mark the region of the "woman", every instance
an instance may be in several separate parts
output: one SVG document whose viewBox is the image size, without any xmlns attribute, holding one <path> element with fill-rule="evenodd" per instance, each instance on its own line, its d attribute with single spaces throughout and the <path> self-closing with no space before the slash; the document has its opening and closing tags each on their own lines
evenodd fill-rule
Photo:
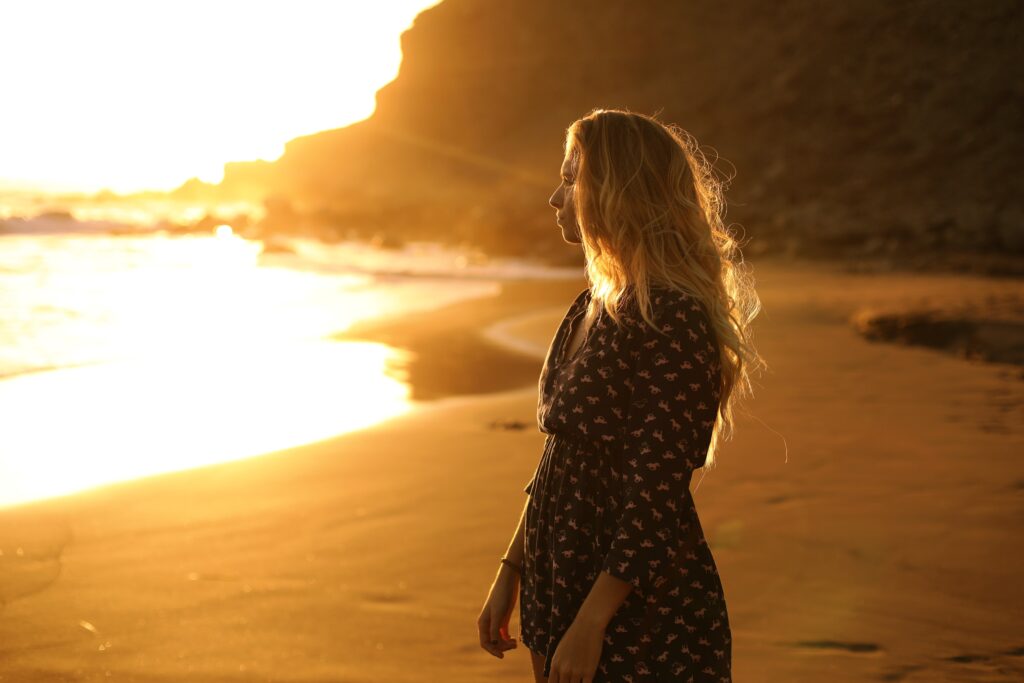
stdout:
<svg viewBox="0 0 1024 683">
<path fill-rule="evenodd" d="M 519 591 L 522 640 L 530 650 L 536 682 L 581 683 L 731 680 L 731 633 L 723 588 L 688 486 L 694 469 L 713 464 L 720 438 L 731 438 L 734 406 L 750 389 L 748 371 L 761 358 L 749 343 L 749 324 L 761 307 L 748 277 L 742 273 L 738 245 L 723 223 L 722 184 L 689 133 L 651 117 L 626 111 L 597 109 L 571 125 L 567 131 L 561 184 L 550 199 L 565 241 L 583 244 L 589 286 L 575 298 L 553 338 L 539 381 L 538 425 L 547 436 L 540 462 L 525 491 L 531 495 L 478 622 L 482 647 L 498 657 L 516 645 L 506 629 Z"/>
</svg>

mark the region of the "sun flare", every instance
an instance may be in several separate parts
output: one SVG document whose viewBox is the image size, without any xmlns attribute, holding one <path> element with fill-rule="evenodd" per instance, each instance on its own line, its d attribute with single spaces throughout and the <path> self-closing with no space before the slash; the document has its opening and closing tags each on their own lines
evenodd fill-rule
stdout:
<svg viewBox="0 0 1024 683">
<path fill-rule="evenodd" d="M 46 249 L 52 266 L 30 281 L 48 291 L 46 305 L 32 303 L 33 292 L 9 286 L 12 301 L 24 297 L 22 307 L 34 320 L 10 321 L 7 337 L 0 329 L 0 351 L 16 346 L 39 361 L 39 370 L 48 370 L 47 358 L 61 367 L 59 371 L 25 372 L 0 380 L 0 413 L 6 417 L 0 435 L 0 506 L 82 490 L 94 485 L 261 454 L 369 426 L 410 410 L 408 385 L 391 370 L 404 364 L 407 352 L 378 343 L 331 340 L 330 334 L 388 311 L 388 295 L 364 288 L 370 280 L 364 275 L 318 273 L 264 264 L 260 244 L 235 236 L 229 226 L 220 226 L 214 235 L 171 238 L 8 238 L 8 255 L 24 243 L 24 253 Z"/>
<path fill-rule="evenodd" d="M 3 125 L 0 129 L 0 187 L 62 191 L 173 189 L 192 177 L 219 183 L 225 162 L 279 158 L 288 139 L 340 127 L 370 116 L 375 107 L 375 91 L 396 77 L 401 59 L 399 37 L 418 13 L 438 0 L 391 0 L 385 3 L 313 2 L 133 2 L 126 0 L 101 0 L 94 2 L 41 0 L 23 3 L 3 3 L 0 12 L 5 37 L 0 43 L 0 63 L 5 64 Z"/>
</svg>

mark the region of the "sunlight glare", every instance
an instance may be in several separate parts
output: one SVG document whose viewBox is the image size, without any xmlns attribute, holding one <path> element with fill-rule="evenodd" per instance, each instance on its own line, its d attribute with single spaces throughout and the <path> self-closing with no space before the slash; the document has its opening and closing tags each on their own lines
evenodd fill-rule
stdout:
<svg viewBox="0 0 1024 683">
<path fill-rule="evenodd" d="M 48 266 L 9 294 L 27 299 L 16 307 L 24 316 L 39 314 L 32 298 L 38 284 L 47 292 L 45 308 L 53 316 L 46 328 L 14 324 L 6 342 L 45 371 L 55 357 L 61 369 L 9 376 L 0 382 L 0 506 L 67 493 L 100 484 L 256 455 L 329 437 L 371 425 L 411 410 L 410 389 L 395 370 L 408 361 L 408 353 L 382 344 L 330 338 L 357 322 L 384 314 L 396 305 L 394 288 L 368 287 L 374 277 L 359 273 L 323 273 L 262 264 L 262 245 L 220 229 L 204 236 L 131 238 L 10 238 L 9 250 L 29 253 L 46 245 Z"/>
<path fill-rule="evenodd" d="M 2 91 L 4 124 L 0 129 L 0 187 L 32 187 L 50 191 L 111 189 L 120 193 L 144 189 L 171 190 L 192 177 L 219 183 L 225 161 L 277 160 L 292 138 L 344 126 L 372 115 L 376 91 L 396 77 L 401 59 L 399 36 L 421 11 L 438 0 L 392 0 L 380 3 L 355 3 L 320 0 L 295 0 L 259 3 L 231 1 L 36 0 L 0 4 L 0 24 L 5 30 L 0 45 L 0 63 L 5 65 Z"/>
<path fill-rule="evenodd" d="M 318 440 L 380 422 L 408 411 L 408 387 L 383 372 L 396 353 L 382 344 L 311 342 L 304 344 L 258 345 L 248 349 L 215 349 L 186 359 L 134 360 L 13 378 L 0 383 L 0 414 L 6 415 L 0 448 L 8 457 L 0 458 L 0 500 L 3 505 L 82 490 L 100 484 L 253 456 Z"/>
</svg>

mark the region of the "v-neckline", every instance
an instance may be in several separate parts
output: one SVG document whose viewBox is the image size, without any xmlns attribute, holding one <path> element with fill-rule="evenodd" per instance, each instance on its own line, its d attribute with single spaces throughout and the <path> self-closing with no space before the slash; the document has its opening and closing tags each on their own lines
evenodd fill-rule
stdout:
<svg viewBox="0 0 1024 683">
<path fill-rule="evenodd" d="M 585 315 L 591 300 L 591 291 L 587 287 L 577 298 L 573 305 L 578 309 L 569 319 L 561 341 L 556 365 L 560 367 L 577 360 L 587 344 L 599 317 L 600 310 L 572 356 L 568 355 L 568 348 L 576 331 L 576 324 L 580 317 Z M 581 306 L 580 302 L 581 297 L 585 305 Z"/>
</svg>

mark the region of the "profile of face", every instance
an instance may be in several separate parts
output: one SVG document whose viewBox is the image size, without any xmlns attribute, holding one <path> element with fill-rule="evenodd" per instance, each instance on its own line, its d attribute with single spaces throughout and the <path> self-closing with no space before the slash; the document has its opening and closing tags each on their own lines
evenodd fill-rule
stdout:
<svg viewBox="0 0 1024 683">
<path fill-rule="evenodd" d="M 556 221 L 562 231 L 563 238 L 567 243 L 580 244 L 582 240 L 573 202 L 573 194 L 576 180 L 573 155 L 569 155 L 564 160 L 560 171 L 561 183 L 549 199 L 549 204 L 556 209 Z"/>
</svg>

